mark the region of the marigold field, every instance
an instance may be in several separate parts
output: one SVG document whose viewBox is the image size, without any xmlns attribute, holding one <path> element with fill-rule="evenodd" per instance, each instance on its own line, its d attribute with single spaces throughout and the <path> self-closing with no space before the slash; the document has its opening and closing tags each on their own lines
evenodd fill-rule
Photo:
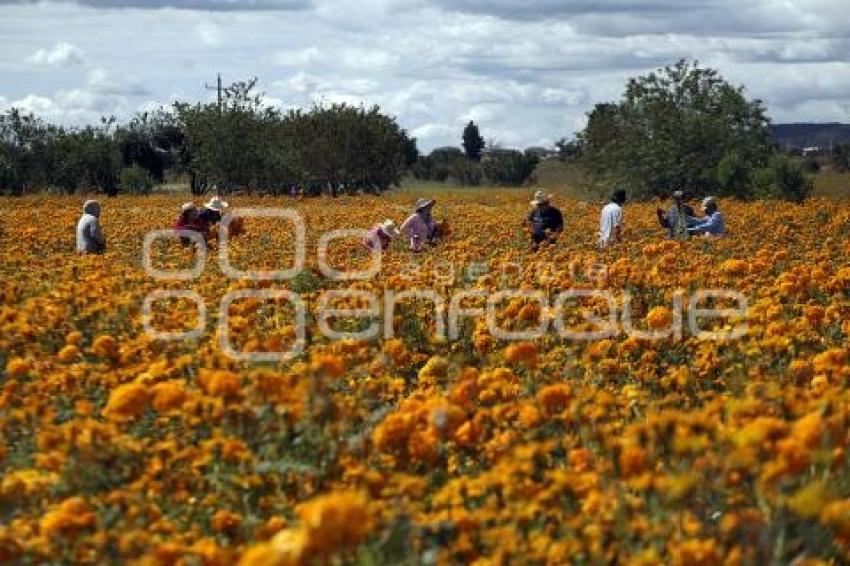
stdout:
<svg viewBox="0 0 850 566">
<path fill-rule="evenodd" d="M 447 239 L 424 255 L 413 256 L 397 241 L 377 277 L 363 281 L 330 281 L 317 270 L 316 244 L 321 233 L 334 228 L 365 228 L 387 216 L 401 222 L 417 194 L 303 200 L 232 197 L 235 206 L 292 206 L 306 217 L 306 270 L 288 282 L 231 281 L 220 268 L 214 243 L 201 276 L 193 280 L 158 281 L 142 269 L 142 240 L 149 230 L 168 228 L 185 196 L 104 199 L 105 256 L 83 257 L 73 254 L 74 227 L 83 199 L 32 196 L 0 203 L 0 562 L 30 563 L 262 565 L 319 564 L 837 564 L 850 562 L 850 343 L 850 204 L 814 200 L 805 204 L 720 202 L 731 236 L 718 240 L 664 241 L 652 203 L 626 205 L 626 244 L 600 253 L 594 248 L 599 206 L 558 198 L 567 226 L 557 246 L 532 255 L 520 225 L 528 210 L 528 191 L 440 191 L 435 215 L 451 227 Z M 383 294 L 390 290 L 433 289 L 447 297 L 459 290 L 539 289 L 550 295 L 572 288 L 630 292 L 632 317 L 638 329 L 662 329 L 675 319 L 673 294 L 701 289 L 733 289 L 745 294 L 749 306 L 744 319 L 717 319 L 706 327 L 748 324 L 746 336 L 728 341 L 699 339 L 686 328 L 682 337 L 652 340 L 620 333 L 595 341 L 568 340 L 552 329 L 536 341 L 504 342 L 491 335 L 483 318 L 463 318 L 457 341 L 435 338 L 434 306 L 423 299 L 399 303 L 392 318 L 395 338 L 329 341 L 320 330 L 315 306 L 327 290 L 355 289 Z M 219 304 L 228 292 L 256 288 L 294 290 L 308 304 L 306 351 L 290 363 L 235 362 L 220 350 Z M 230 307 L 229 340 L 242 352 L 285 351 L 297 335 L 290 306 L 283 301 L 241 300 Z M 143 303 L 148 293 L 161 289 L 198 292 L 207 309 L 203 335 L 190 341 L 159 341 L 143 329 Z M 294 236 L 285 221 L 253 218 L 232 245 L 230 260 L 244 270 L 290 266 Z M 158 301 L 150 324 L 160 331 L 190 330 L 198 324 L 198 309 L 191 299 Z M 500 327 L 518 331 L 553 315 L 531 300 L 514 298 L 498 306 Z M 159 269 L 191 268 L 195 253 L 173 241 L 156 243 L 152 257 Z M 333 266 L 355 270 L 370 263 L 357 240 L 343 239 L 330 246 Z M 364 320 L 340 315 L 330 322 L 336 329 L 363 330 Z M 567 324 L 587 326 L 574 304 L 567 311 Z M 592 301 L 582 306 L 604 313 L 607 305 Z M 363 306 L 348 298 L 342 308 Z"/>
</svg>

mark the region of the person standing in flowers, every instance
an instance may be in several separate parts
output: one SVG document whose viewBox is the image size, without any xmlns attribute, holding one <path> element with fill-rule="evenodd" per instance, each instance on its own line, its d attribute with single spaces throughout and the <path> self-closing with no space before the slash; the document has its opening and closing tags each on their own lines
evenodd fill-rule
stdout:
<svg viewBox="0 0 850 566">
<path fill-rule="evenodd" d="M 209 222 L 201 216 L 201 213 L 194 203 L 188 202 L 182 205 L 180 214 L 173 224 L 173 229 L 179 231 L 198 232 L 206 240 L 210 232 L 209 227 Z M 192 242 L 191 238 L 182 236 L 181 241 L 184 245 L 188 245 Z"/>
<path fill-rule="evenodd" d="M 687 197 L 683 191 L 675 191 L 672 196 L 674 201 L 673 206 L 665 212 L 660 207 L 656 210 L 659 222 L 663 228 L 666 228 L 670 239 L 685 240 L 688 236 L 688 227 L 690 219 L 694 216 L 693 208 L 687 204 Z"/>
<path fill-rule="evenodd" d="M 725 222 L 723 215 L 719 210 L 715 197 L 708 196 L 702 201 L 702 205 L 704 216 L 702 219 L 696 220 L 688 229 L 689 234 L 721 237 L 726 235 Z"/>
<path fill-rule="evenodd" d="M 411 250 L 418 253 L 422 251 L 424 242 L 432 242 L 437 236 L 437 224 L 432 215 L 432 211 L 436 201 L 432 199 L 421 198 L 417 200 L 414 213 L 405 220 L 401 227 L 401 232 L 409 237 Z"/>
<path fill-rule="evenodd" d="M 395 224 L 392 220 L 387 219 L 372 227 L 369 231 L 363 242 L 364 246 L 373 250 L 377 249 L 382 251 L 388 249 L 393 239 L 400 234 Z"/>
<path fill-rule="evenodd" d="M 85 254 L 101 254 L 105 252 L 106 246 L 106 240 L 103 234 L 100 223 L 101 206 L 98 200 L 87 200 L 83 206 L 83 213 L 77 224 L 76 231 L 76 249 L 78 253 Z"/>
<path fill-rule="evenodd" d="M 531 227 L 531 251 L 537 251 L 541 244 L 552 244 L 556 243 L 557 238 L 563 229 L 563 216 L 559 209 L 551 204 L 551 196 L 542 190 L 536 191 L 530 204 L 534 207 L 527 217 L 527 221 Z"/>
<path fill-rule="evenodd" d="M 626 194 L 624 190 L 618 189 L 613 192 L 611 200 L 602 210 L 600 220 L 599 247 L 606 248 L 615 243 L 622 242 L 623 218 L 623 212 L 622 208 L 626 200 Z"/>
<path fill-rule="evenodd" d="M 233 216 L 229 211 L 230 204 L 223 200 L 220 196 L 216 195 L 203 205 L 199 213 L 201 220 L 205 221 L 210 229 L 220 223 L 225 222 L 227 226 L 229 236 L 237 236 L 241 234 L 244 229 L 242 217 Z M 218 237 L 218 231 L 215 236 Z"/>
</svg>

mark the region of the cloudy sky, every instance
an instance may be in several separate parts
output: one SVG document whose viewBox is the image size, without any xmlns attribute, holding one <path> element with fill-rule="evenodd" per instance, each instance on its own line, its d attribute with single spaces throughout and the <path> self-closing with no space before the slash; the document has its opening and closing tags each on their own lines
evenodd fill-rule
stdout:
<svg viewBox="0 0 850 566">
<path fill-rule="evenodd" d="M 509 146 L 547 145 L 582 128 L 586 112 L 597 102 L 617 99 L 627 78 L 686 57 L 717 67 L 732 82 L 746 85 L 749 95 L 764 99 L 774 121 L 850 121 L 850 0 L 64 0 L 58 1 L 0 0 L 0 109 L 14 105 L 68 125 L 95 122 L 102 115 L 125 116 L 178 99 L 197 100 L 216 96 L 204 88 L 221 71 L 225 82 L 257 76 L 269 103 L 286 108 L 322 101 L 379 104 L 419 139 L 420 149 L 459 144 L 462 127 L 470 118 L 479 123 L 484 138 Z"/>
</svg>

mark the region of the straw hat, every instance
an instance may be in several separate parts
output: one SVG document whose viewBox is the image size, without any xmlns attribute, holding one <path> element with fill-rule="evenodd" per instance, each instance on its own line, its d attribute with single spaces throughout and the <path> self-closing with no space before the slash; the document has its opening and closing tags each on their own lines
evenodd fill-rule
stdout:
<svg viewBox="0 0 850 566">
<path fill-rule="evenodd" d="M 534 196 L 530 203 L 535 206 L 545 203 L 547 203 L 551 200 L 552 196 L 544 190 L 537 190 L 534 194 Z"/>
<path fill-rule="evenodd" d="M 705 198 L 704 198 L 702 202 L 702 207 L 705 209 L 709 207 L 709 206 L 716 205 L 716 201 L 715 197 L 710 196 Z"/>
<path fill-rule="evenodd" d="M 380 230 L 385 234 L 391 237 L 395 237 L 398 236 L 399 232 L 395 224 L 392 220 L 386 219 L 379 224 Z"/>
<path fill-rule="evenodd" d="M 220 211 L 229 207 L 229 203 L 223 200 L 217 195 L 211 198 L 208 202 L 204 204 L 205 208 L 213 210 Z"/>
<path fill-rule="evenodd" d="M 192 202 L 185 202 L 181 207 L 181 213 L 185 213 L 189 211 L 194 210 L 196 207 L 194 203 Z"/>
<path fill-rule="evenodd" d="M 433 199 L 420 198 L 416 202 L 415 206 L 415 210 L 418 211 L 432 206 L 437 202 Z"/>
</svg>

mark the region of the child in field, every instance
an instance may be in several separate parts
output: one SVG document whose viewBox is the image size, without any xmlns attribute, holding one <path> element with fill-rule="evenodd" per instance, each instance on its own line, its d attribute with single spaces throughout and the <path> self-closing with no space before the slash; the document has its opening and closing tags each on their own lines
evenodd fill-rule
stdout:
<svg viewBox="0 0 850 566">
<path fill-rule="evenodd" d="M 392 240 L 400 234 L 392 220 L 387 219 L 371 228 L 368 234 L 364 240 L 364 246 L 370 249 L 387 250 L 391 244 Z"/>
<path fill-rule="evenodd" d="M 101 229 L 100 222 L 101 207 L 99 202 L 95 200 L 88 200 L 84 203 L 83 210 L 83 214 L 79 220 L 76 229 L 76 249 L 78 253 L 85 254 L 101 254 L 105 252 L 106 245 L 106 241 Z"/>
</svg>

